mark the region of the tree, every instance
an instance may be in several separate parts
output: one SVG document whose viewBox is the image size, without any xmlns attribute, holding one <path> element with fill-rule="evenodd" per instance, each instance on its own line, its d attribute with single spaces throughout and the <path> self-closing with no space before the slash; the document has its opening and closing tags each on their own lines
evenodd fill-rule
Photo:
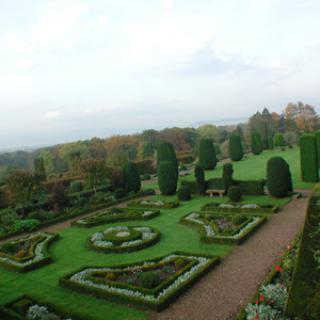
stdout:
<svg viewBox="0 0 320 320">
<path fill-rule="evenodd" d="M 203 139 L 200 141 L 199 154 L 199 163 L 201 167 L 205 170 L 213 170 L 216 166 L 218 161 L 213 143 L 214 142 L 210 139 Z"/>
<path fill-rule="evenodd" d="M 174 167 L 176 179 L 178 178 L 178 162 L 177 160 L 175 151 L 172 144 L 168 142 L 159 142 L 157 148 L 157 167 L 163 161 L 170 161 Z"/>
<path fill-rule="evenodd" d="M 195 167 L 194 172 L 195 177 L 198 185 L 199 193 L 201 194 L 205 194 L 206 188 L 205 173 L 202 167 L 203 166 L 201 166 L 197 164 Z"/>
<path fill-rule="evenodd" d="M 201 140 L 202 139 L 209 139 L 216 140 L 216 139 L 218 135 L 218 127 L 214 125 L 210 124 L 204 124 L 206 125 L 201 125 L 201 126 L 196 129 L 198 130 L 196 130 Z"/>
<path fill-rule="evenodd" d="M 21 205 L 22 211 L 22 215 L 25 216 L 25 206 L 27 202 L 31 200 L 33 193 L 35 189 L 35 180 L 33 175 L 29 172 L 25 170 L 14 170 L 7 178 L 7 185 L 13 199 L 16 205 Z"/>
<path fill-rule="evenodd" d="M 46 172 L 44 163 L 44 159 L 42 158 L 37 158 L 35 159 L 34 160 L 34 176 L 35 180 L 37 183 L 44 182 L 46 179 Z"/>
<path fill-rule="evenodd" d="M 240 136 L 236 134 L 232 134 L 229 140 L 229 152 L 231 160 L 235 161 L 239 161 L 242 159 L 243 155 L 243 151 L 242 144 Z"/>
<path fill-rule="evenodd" d="M 136 193 L 137 192 L 141 189 L 141 181 L 140 177 L 136 164 L 131 162 L 128 162 L 125 166 L 124 164 L 123 171 L 124 181 L 125 187 L 128 192 L 130 192 L 132 191 Z"/>
<path fill-rule="evenodd" d="M 274 146 L 277 147 L 281 147 L 286 145 L 286 142 L 285 142 L 283 134 L 279 133 L 276 133 L 274 137 Z"/>
<path fill-rule="evenodd" d="M 177 177 L 175 173 L 175 168 L 171 161 L 161 161 L 158 166 L 158 182 L 160 190 L 163 195 L 172 195 L 176 193 L 177 185 Z"/>
<path fill-rule="evenodd" d="M 316 143 L 317 154 L 318 164 L 319 169 L 320 167 L 320 131 L 318 131 L 315 133 Z"/>
<path fill-rule="evenodd" d="M 123 189 L 124 187 L 124 178 L 122 169 L 120 169 L 114 168 L 112 172 L 111 180 L 112 190 L 114 191 L 118 189 Z"/>
<path fill-rule="evenodd" d="M 255 132 L 253 132 L 251 138 L 251 149 L 252 153 L 256 155 L 260 154 L 263 150 L 263 148 L 260 134 Z"/>
<path fill-rule="evenodd" d="M 108 171 L 105 162 L 101 160 L 88 159 L 83 161 L 81 166 L 83 175 L 86 182 L 89 186 L 89 187 L 93 189 L 95 194 L 98 186 L 101 185 L 106 182 L 106 180 L 108 176 Z"/>
<path fill-rule="evenodd" d="M 319 178 L 318 152 L 317 148 L 317 144 L 315 135 L 309 134 L 305 134 L 300 137 L 300 150 L 301 172 L 301 176 L 303 181 L 308 182 L 318 182 Z"/>
<path fill-rule="evenodd" d="M 233 182 L 233 167 L 231 163 L 227 163 L 223 165 L 223 184 L 226 191 L 232 186 Z"/>
<path fill-rule="evenodd" d="M 51 193 L 51 199 L 54 209 L 57 211 L 61 209 L 66 208 L 69 204 L 69 198 L 67 194 L 67 190 L 62 183 L 56 183 L 53 187 Z"/>
<path fill-rule="evenodd" d="M 268 189 L 271 196 L 278 198 L 282 198 L 287 196 L 292 190 L 292 182 L 290 170 L 288 163 L 281 157 L 273 157 L 268 160 L 267 167 L 267 177 L 266 184 Z"/>
</svg>

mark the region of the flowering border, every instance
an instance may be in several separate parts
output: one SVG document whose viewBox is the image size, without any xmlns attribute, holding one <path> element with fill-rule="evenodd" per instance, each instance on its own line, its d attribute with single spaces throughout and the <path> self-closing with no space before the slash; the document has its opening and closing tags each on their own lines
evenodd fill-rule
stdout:
<svg viewBox="0 0 320 320">
<path fill-rule="evenodd" d="M 201 217 L 201 213 L 197 212 L 193 212 L 188 214 L 181 218 L 180 223 L 196 228 L 199 232 L 201 241 L 208 243 L 236 244 L 240 244 L 243 242 L 255 231 L 263 224 L 267 221 L 267 216 L 263 215 L 256 215 L 254 216 L 250 215 L 246 215 L 254 221 L 247 223 L 240 229 L 236 235 L 229 236 L 225 236 L 221 235 L 215 233 L 210 226 L 204 223 L 203 220 L 199 219 Z M 221 217 L 226 216 L 234 216 L 231 214 L 221 214 L 212 213 L 212 216 L 217 216 Z"/>
<path fill-rule="evenodd" d="M 88 244 L 90 248 L 95 250 L 99 252 L 112 252 L 114 253 L 131 252 L 143 249 L 152 245 L 158 242 L 161 237 L 161 233 L 157 230 L 153 228 L 146 226 L 117 226 L 111 227 L 106 229 L 105 231 L 96 233 L 88 239 Z M 99 235 L 107 232 L 111 232 L 115 230 L 129 230 L 132 229 L 136 230 L 142 233 L 142 239 L 133 240 L 124 242 L 120 245 L 114 245 L 111 241 L 107 241 L 102 239 L 99 239 Z M 98 238 L 93 242 L 93 237 Z"/>
<path fill-rule="evenodd" d="M 98 297 L 107 299 L 115 302 L 128 303 L 135 306 L 148 308 L 159 311 L 164 309 L 193 284 L 202 276 L 214 267 L 220 261 L 219 257 L 204 255 L 192 254 L 181 252 L 174 252 L 166 256 L 159 257 L 142 262 L 130 264 L 107 267 L 86 267 L 65 276 L 58 283 L 63 287 L 70 288 L 82 293 L 92 294 Z M 142 266 L 146 266 L 165 261 L 168 259 L 177 258 L 179 257 L 192 259 L 196 262 L 189 270 L 181 274 L 175 275 L 172 282 L 167 287 L 163 289 L 155 296 L 149 293 L 144 293 L 139 290 L 135 290 L 131 287 L 125 287 L 111 286 L 100 283 L 95 283 L 84 278 L 90 273 L 96 271 L 111 271 L 124 270 L 128 268 L 138 268 Z"/>
<path fill-rule="evenodd" d="M 181 204 L 177 201 L 172 201 L 154 200 L 147 199 L 145 200 L 140 200 L 132 201 L 128 203 L 128 207 L 135 208 L 142 208 L 147 209 L 145 208 L 160 209 L 171 209 L 176 208 Z"/>
<path fill-rule="evenodd" d="M 255 214 L 271 214 L 276 213 L 280 210 L 280 206 L 274 206 L 270 205 L 270 207 L 262 206 L 255 204 L 247 204 L 237 205 L 218 203 L 211 202 L 206 204 L 202 206 L 200 210 L 203 212 L 216 213 L 234 213 Z"/>
<path fill-rule="evenodd" d="M 0 266 L 1 266 L 9 270 L 21 272 L 25 272 L 30 271 L 52 262 L 52 259 L 48 252 L 48 247 L 51 243 L 59 238 L 59 235 L 55 234 L 39 232 L 39 233 L 28 235 L 30 236 L 23 237 L 19 239 L 10 241 L 10 242 L 15 241 L 19 241 L 40 235 L 45 238 L 40 243 L 36 244 L 35 249 L 35 256 L 28 260 L 24 262 L 19 262 L 12 259 L 8 257 L 0 257 Z"/>
</svg>

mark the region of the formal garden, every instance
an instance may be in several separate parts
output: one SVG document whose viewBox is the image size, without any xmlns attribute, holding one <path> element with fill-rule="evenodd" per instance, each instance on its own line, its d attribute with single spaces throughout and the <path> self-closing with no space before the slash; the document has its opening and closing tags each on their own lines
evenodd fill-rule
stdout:
<svg viewBox="0 0 320 320">
<path fill-rule="evenodd" d="M 115 170 L 110 178 L 105 180 L 103 163 L 93 160 L 86 163 L 85 179 L 65 181 L 52 186 L 45 184 L 43 177 L 43 164 L 38 163 L 37 181 L 33 184 L 31 177 L 22 172 L 12 173 L 9 189 L 19 204 L 17 208 L 9 207 L 1 210 L 0 275 L 0 319 L 77 319 L 81 320 L 132 319 L 149 319 L 151 314 L 160 313 L 179 301 L 180 296 L 192 290 L 196 283 L 219 267 L 219 263 L 240 246 L 246 243 L 276 216 L 281 217 L 283 208 L 294 199 L 302 197 L 300 189 L 311 189 L 319 179 L 316 136 L 312 135 L 301 136 L 300 147 L 295 146 L 273 150 L 263 150 L 259 135 L 252 135 L 252 154 L 244 154 L 240 136 L 234 133 L 229 140 L 230 159 L 218 161 L 212 141 L 206 138 L 200 142 L 198 160 L 180 169 L 172 143 L 164 142 L 158 144 L 155 181 L 142 182 L 136 163 L 128 162 L 121 171 Z M 252 292 L 252 301 L 238 314 L 238 319 L 319 319 L 319 264 L 320 260 L 319 233 L 320 191 L 316 186 L 309 200 L 306 224 L 302 233 L 293 241 L 256 293 Z M 42 231 L 64 221 L 55 232 Z M 37 201 L 30 195 L 37 191 Z M 301 149 L 301 168 L 299 160 L 299 149 Z"/>
</svg>

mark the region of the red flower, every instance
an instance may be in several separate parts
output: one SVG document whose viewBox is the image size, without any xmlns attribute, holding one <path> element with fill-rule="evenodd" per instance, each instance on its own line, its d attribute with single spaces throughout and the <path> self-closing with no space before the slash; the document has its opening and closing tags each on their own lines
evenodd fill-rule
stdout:
<svg viewBox="0 0 320 320">
<path fill-rule="evenodd" d="M 256 300 L 255 304 L 258 305 L 259 305 L 259 300 Z"/>
<path fill-rule="evenodd" d="M 264 295 L 260 295 L 259 300 L 260 302 L 264 302 L 265 300 L 265 299 Z"/>
<path fill-rule="evenodd" d="M 282 267 L 280 265 L 276 265 L 275 268 L 276 271 L 281 272 L 283 271 Z"/>
</svg>

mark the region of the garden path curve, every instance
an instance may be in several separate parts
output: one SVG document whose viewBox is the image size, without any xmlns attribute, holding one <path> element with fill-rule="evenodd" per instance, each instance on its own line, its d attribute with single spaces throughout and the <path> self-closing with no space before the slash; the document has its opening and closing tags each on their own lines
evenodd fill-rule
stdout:
<svg viewBox="0 0 320 320">
<path fill-rule="evenodd" d="M 268 273 L 274 265 L 279 257 L 283 254 L 291 240 L 294 239 L 302 228 L 305 216 L 307 204 L 307 198 L 293 200 L 274 216 L 243 244 L 235 248 L 226 258 L 222 260 L 221 264 L 195 284 L 191 290 L 189 290 L 167 309 L 158 314 L 152 314 L 151 320 L 233 320 L 240 309 L 249 302 Z"/>
</svg>

